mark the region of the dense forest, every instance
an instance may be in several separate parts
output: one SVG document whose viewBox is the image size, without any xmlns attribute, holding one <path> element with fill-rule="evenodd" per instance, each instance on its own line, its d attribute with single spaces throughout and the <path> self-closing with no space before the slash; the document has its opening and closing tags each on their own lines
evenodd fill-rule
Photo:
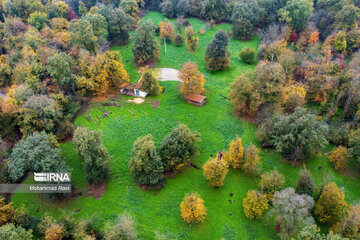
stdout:
<svg viewBox="0 0 360 240">
<path fill-rule="evenodd" d="M 317 170 L 307 169 L 307 165 L 319 156 L 331 166 L 331 171 L 346 177 L 350 185 L 359 183 L 360 167 L 360 0 L 354 0 L 83 0 L 0 0 L 0 183 L 22 183 L 31 172 L 70 172 L 75 169 L 64 157 L 65 144 L 70 142 L 80 159 L 85 181 L 89 185 L 106 184 L 115 180 L 117 155 L 126 155 L 126 172 L 131 178 L 128 183 L 140 192 L 160 192 L 167 187 L 169 177 L 173 182 L 189 168 L 196 168 L 211 189 L 220 190 L 225 185 L 238 184 L 225 179 L 227 175 L 239 171 L 256 183 L 241 196 L 238 212 L 253 224 L 259 220 L 262 227 L 279 239 L 360 239 L 360 206 L 359 185 L 351 189 L 344 189 L 345 180 L 340 183 L 330 178 L 313 177 L 326 163 L 321 163 Z M 115 109 L 121 105 L 109 100 L 120 96 L 120 89 L 130 83 L 148 93 L 147 101 L 175 102 L 164 97 L 173 90 L 183 105 L 190 95 L 206 95 L 208 112 L 255 125 L 250 142 L 236 128 L 223 130 L 218 126 L 208 126 L 224 134 L 221 145 L 214 144 L 207 148 L 199 143 L 211 138 L 196 128 L 189 118 L 198 111 L 194 105 L 189 112 L 182 112 L 188 119 L 166 125 L 166 120 L 157 121 L 154 110 L 141 109 L 141 114 L 165 125 L 160 134 L 147 132 L 136 137 L 125 150 L 117 151 L 110 144 L 104 131 L 95 126 L 87 127 L 78 120 L 99 102 L 112 104 Z M 12 202 L 12 194 L 5 194 L 0 200 L 0 239 L 50 239 L 202 239 L 197 237 L 159 233 L 149 225 L 144 234 L 136 224 L 137 215 L 130 211 L 117 212 L 111 224 L 94 221 L 89 213 L 84 217 L 37 215 Z M 174 216 L 181 221 L 181 228 L 188 229 L 217 219 L 206 208 L 207 201 L 195 189 L 190 192 L 186 189 L 180 198 Z M 154 69 L 180 56 L 182 60 L 177 62 L 179 87 L 159 81 Z M 291 184 L 285 180 L 290 174 L 274 167 L 269 167 L 263 154 L 274 156 L 290 169 L 299 170 Z M 41 201 L 52 204 L 74 198 L 73 194 L 43 194 Z M 223 234 L 222 239 L 258 239 L 251 236 Z M 145 16 L 155 13 L 163 17 L 159 23 Z M 136 107 L 129 107 L 125 112 L 136 117 Z M 204 160 L 201 154 L 208 151 L 213 153 Z M 259 38 L 259 45 L 245 45 Z M 352 199 L 348 202 L 345 194 L 352 191 Z M 128 99 L 121 96 L 122 105 L 129 104 Z M 194 56 L 190 62 L 181 52 Z M 231 82 L 222 81 L 225 75 L 231 78 Z M 197 121 L 212 121 L 198 116 Z M 110 111 L 100 113 L 106 119 Z M 212 235 L 203 239 L 221 239 Z M 193 21 L 199 21 L 200 30 Z M 117 120 L 127 123 L 124 117 Z M 227 103 L 232 111 L 227 111 Z"/>
</svg>

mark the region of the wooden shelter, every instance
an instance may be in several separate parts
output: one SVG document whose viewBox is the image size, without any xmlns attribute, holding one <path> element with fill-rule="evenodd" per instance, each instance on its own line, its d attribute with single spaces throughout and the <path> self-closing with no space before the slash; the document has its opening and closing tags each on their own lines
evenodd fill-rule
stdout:
<svg viewBox="0 0 360 240">
<path fill-rule="evenodd" d="M 144 91 L 142 91 L 140 86 L 137 82 L 137 84 L 133 84 L 125 83 L 120 86 L 120 93 L 123 95 L 127 95 L 131 96 L 144 98 L 146 97 L 148 93 Z"/>
<path fill-rule="evenodd" d="M 206 96 L 205 96 L 198 94 L 189 94 L 184 97 L 187 102 L 195 106 L 201 107 L 202 106 L 206 103 Z"/>
</svg>

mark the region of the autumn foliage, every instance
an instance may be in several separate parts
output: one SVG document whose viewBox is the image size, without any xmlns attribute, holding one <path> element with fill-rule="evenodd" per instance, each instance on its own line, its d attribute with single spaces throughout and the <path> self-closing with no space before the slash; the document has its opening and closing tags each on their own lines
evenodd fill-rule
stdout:
<svg viewBox="0 0 360 240">
<path fill-rule="evenodd" d="M 347 148 L 342 146 L 340 146 L 332 151 L 330 155 L 328 156 L 329 160 L 333 165 L 336 170 L 338 170 L 344 168 L 346 163 Z"/>
<path fill-rule="evenodd" d="M 190 52 L 194 52 L 197 48 L 199 40 L 198 36 L 197 38 L 192 27 L 190 26 L 185 28 L 186 38 L 187 47 Z"/>
<path fill-rule="evenodd" d="M 196 223 L 205 221 L 206 209 L 204 205 L 204 200 L 196 193 L 192 193 L 190 194 L 185 196 L 183 200 L 180 205 L 180 207 L 181 215 L 185 222 L 189 224 L 190 224 L 194 222 Z"/>
<path fill-rule="evenodd" d="M 242 167 L 243 172 L 248 175 L 253 175 L 257 174 L 260 170 L 261 164 L 260 158 L 258 154 L 260 151 L 259 149 L 254 146 L 250 146 L 250 147 L 246 149 L 245 153 L 244 160 Z"/>
<path fill-rule="evenodd" d="M 224 185 L 224 181 L 226 176 L 228 172 L 228 167 L 222 155 L 218 154 L 215 159 L 209 159 L 203 166 L 203 173 L 206 179 L 209 180 L 209 185 L 212 187 L 219 187 Z"/>
<path fill-rule="evenodd" d="M 231 141 L 229 145 L 230 145 L 229 150 L 226 154 L 226 160 L 228 165 L 233 167 L 234 168 L 241 168 L 244 154 L 244 149 L 242 145 L 242 141 L 241 138 L 237 137 L 236 139 Z"/>
<path fill-rule="evenodd" d="M 5 203 L 5 199 L 4 198 L 0 198 L 0 226 L 1 226 L 7 223 L 13 223 L 17 221 L 19 216 L 19 212 L 13 207 L 12 203 Z"/>
<path fill-rule="evenodd" d="M 314 210 L 314 213 L 318 221 L 324 223 L 333 223 L 339 220 L 342 216 L 344 212 L 348 205 L 345 200 L 345 193 L 341 192 L 335 182 L 326 185 L 322 188 L 320 196 L 316 203 Z"/>
<path fill-rule="evenodd" d="M 204 86 L 205 81 L 204 74 L 201 73 L 198 69 L 198 65 L 192 62 L 188 62 L 183 65 L 183 66 L 178 75 L 181 80 L 180 93 L 185 96 L 191 94 L 201 94 L 204 90 L 203 86 Z"/>
<path fill-rule="evenodd" d="M 45 240 L 61 240 L 63 237 L 63 227 L 58 224 L 53 224 L 50 228 L 46 229 L 45 234 Z"/>
<path fill-rule="evenodd" d="M 245 212 L 246 217 L 251 219 L 256 218 L 260 218 L 262 215 L 264 210 L 268 209 L 269 206 L 267 196 L 255 190 L 249 190 L 246 196 L 243 200 L 244 214 Z"/>
</svg>

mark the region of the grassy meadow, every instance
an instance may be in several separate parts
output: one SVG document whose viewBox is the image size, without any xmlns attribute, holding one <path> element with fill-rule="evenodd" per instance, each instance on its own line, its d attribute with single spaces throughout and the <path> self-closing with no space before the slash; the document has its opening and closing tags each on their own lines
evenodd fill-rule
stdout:
<svg viewBox="0 0 360 240">
<path fill-rule="evenodd" d="M 198 64 L 200 71 L 205 73 L 207 104 L 200 108 L 190 105 L 183 100 L 179 92 L 178 82 L 168 81 L 159 83 L 165 89 L 165 93 L 155 97 L 147 97 L 143 104 L 123 103 L 121 107 L 104 106 L 97 102 L 84 114 L 75 119 L 75 125 L 87 127 L 91 129 L 100 129 L 103 133 L 103 142 L 109 151 L 113 159 L 111 164 L 112 176 L 107 185 L 105 194 L 99 199 L 83 196 L 56 203 L 45 200 L 42 196 L 33 194 L 14 194 L 11 200 L 18 206 L 25 206 L 31 214 L 40 216 L 47 213 L 55 217 L 65 214 L 80 219 L 93 218 L 98 229 L 102 229 L 105 224 L 115 219 L 117 215 L 125 211 L 137 218 L 137 228 L 141 239 L 154 239 L 155 232 L 169 234 L 169 239 L 219 239 L 223 237 L 227 240 L 238 239 L 277 239 L 273 220 L 266 216 L 258 220 L 250 220 L 245 217 L 242 206 L 242 202 L 248 190 L 257 188 L 259 179 L 255 177 L 247 177 L 239 170 L 230 169 L 223 187 L 215 189 L 209 187 L 201 171 L 191 167 L 187 168 L 174 178 L 167 179 L 165 186 L 159 190 L 143 191 L 134 184 L 127 166 L 133 143 L 137 137 L 152 133 L 156 146 L 159 146 L 164 136 L 180 123 L 184 123 L 192 130 L 198 131 L 203 139 L 199 144 L 201 153 L 193 163 L 200 166 L 219 150 L 226 150 L 230 141 L 237 136 L 242 137 L 244 147 L 254 144 L 260 149 L 260 145 L 256 138 L 256 126 L 249 122 L 236 118 L 232 110 L 232 104 L 219 95 L 228 96 L 231 82 L 238 76 L 248 70 L 254 69 L 256 65 L 248 65 L 241 62 L 238 57 L 239 51 L 244 47 L 258 48 L 259 42 L 258 35 L 249 41 L 231 40 L 229 46 L 231 54 L 231 67 L 227 70 L 217 73 L 212 73 L 206 70 L 204 59 L 205 49 L 219 29 L 230 30 L 231 24 L 222 24 L 210 29 L 203 35 L 197 33 L 205 27 L 205 22 L 193 18 L 189 20 L 199 38 L 198 50 L 194 53 L 188 53 L 185 43 L 181 48 L 169 43 L 166 54 L 161 43 L 161 57 L 155 66 L 180 69 L 185 62 L 192 61 Z M 311 172 L 318 187 L 326 179 L 336 182 L 346 192 L 346 199 L 350 204 L 360 201 L 360 182 L 357 177 L 347 176 L 333 170 L 326 157 L 320 155 L 305 164 Z M 180 203 L 185 194 L 197 191 L 205 201 L 207 214 L 205 222 L 188 226 L 180 216 Z M 293 186 L 297 178 L 300 167 L 293 167 L 284 161 L 278 153 L 273 150 L 262 149 L 261 154 L 263 172 L 276 169 L 286 176 L 286 186 Z M 81 160 L 71 141 L 61 145 L 63 156 L 73 170 L 72 176 L 75 187 L 83 190 L 86 186 Z M 120 53 L 133 83 L 139 79 L 138 67 L 134 64 L 131 50 L 132 40 L 128 45 L 116 46 L 111 49 Z M 96 120 L 96 115 L 101 116 L 105 110 L 110 113 L 108 118 L 103 118 L 99 125 L 89 122 L 84 115 L 90 115 Z M 150 12 L 143 19 L 151 19 L 156 25 L 165 18 L 160 13 Z M 152 101 L 160 101 L 158 108 L 152 108 Z M 31 182 L 31 176 L 24 182 Z M 132 98 L 120 96 L 124 100 Z M 183 28 L 181 33 L 185 36 Z M 129 111 L 134 113 L 133 117 Z"/>
</svg>

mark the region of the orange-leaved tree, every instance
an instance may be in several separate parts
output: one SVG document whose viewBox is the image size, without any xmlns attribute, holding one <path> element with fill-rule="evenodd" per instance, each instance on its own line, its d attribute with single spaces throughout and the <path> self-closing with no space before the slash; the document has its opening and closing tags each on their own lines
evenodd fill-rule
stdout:
<svg viewBox="0 0 360 240">
<path fill-rule="evenodd" d="M 342 146 L 340 146 L 332 151 L 330 155 L 328 156 L 329 160 L 333 165 L 336 170 L 338 170 L 344 168 L 346 163 L 347 148 Z"/>
<path fill-rule="evenodd" d="M 198 222 L 202 222 L 205 220 L 206 210 L 205 206 L 204 205 L 204 200 L 200 197 L 198 193 L 192 193 L 187 195 L 186 195 L 180 205 L 181 215 L 185 222 L 189 224 L 193 222 L 198 223 Z"/>
<path fill-rule="evenodd" d="M 185 96 L 191 94 L 201 94 L 204 90 L 203 86 L 204 86 L 205 81 L 204 74 L 201 73 L 198 69 L 198 65 L 192 62 L 188 62 L 183 65 L 183 66 L 178 75 L 181 81 L 180 92 L 181 94 Z"/>
</svg>

